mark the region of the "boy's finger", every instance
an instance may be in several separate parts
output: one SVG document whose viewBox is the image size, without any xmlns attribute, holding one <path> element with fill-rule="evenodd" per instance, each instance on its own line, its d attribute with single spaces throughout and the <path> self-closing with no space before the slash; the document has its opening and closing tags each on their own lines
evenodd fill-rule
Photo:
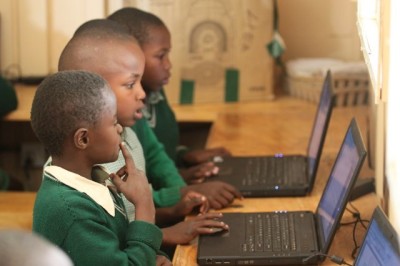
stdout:
<svg viewBox="0 0 400 266">
<path fill-rule="evenodd" d="M 229 192 L 234 195 L 235 198 L 242 199 L 244 198 L 242 194 L 234 187 L 230 185 L 229 185 L 226 187 Z"/>
<path fill-rule="evenodd" d="M 126 166 L 123 166 L 123 167 L 119 169 L 116 173 L 119 177 L 122 177 L 126 175 L 127 174 L 126 170 Z"/>
<path fill-rule="evenodd" d="M 191 202 L 197 205 L 198 205 L 204 202 L 205 200 L 206 202 L 206 197 L 202 195 L 201 196 L 199 195 L 194 195 L 196 196 L 192 196 L 190 199 Z"/>
<path fill-rule="evenodd" d="M 111 179 L 112 180 L 114 185 L 118 188 L 120 187 L 122 181 L 119 176 L 113 173 L 112 173 L 109 175 Z"/>
<path fill-rule="evenodd" d="M 199 212 L 203 214 L 207 213 L 209 210 L 209 204 L 208 200 L 205 200 L 201 206 L 200 207 Z"/>
<path fill-rule="evenodd" d="M 128 168 L 131 167 L 136 168 L 135 165 L 135 164 L 130 153 L 127 148 L 125 143 L 123 141 L 120 145 L 121 151 L 125 160 L 126 164 L 126 165 Z"/>
<path fill-rule="evenodd" d="M 217 175 L 219 172 L 219 167 L 215 166 L 212 170 L 212 174 L 215 175 Z"/>
</svg>

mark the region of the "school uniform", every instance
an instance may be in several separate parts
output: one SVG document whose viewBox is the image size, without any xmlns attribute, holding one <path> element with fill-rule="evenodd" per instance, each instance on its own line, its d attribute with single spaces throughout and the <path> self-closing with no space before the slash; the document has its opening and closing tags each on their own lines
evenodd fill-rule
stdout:
<svg viewBox="0 0 400 266">
<path fill-rule="evenodd" d="M 119 195 L 105 185 L 88 179 L 56 166 L 49 166 L 44 169 L 44 175 L 41 186 L 38 192 L 34 207 L 33 222 L 33 230 L 62 248 L 74 262 L 75 266 L 84 265 L 155 265 L 156 257 L 162 242 L 162 232 L 156 225 L 143 221 L 135 221 L 129 222 L 125 212 L 123 202 Z"/>
<path fill-rule="evenodd" d="M 147 121 L 149 126 L 153 131 L 159 141 L 163 144 L 168 155 L 176 164 L 176 165 L 180 167 L 184 166 L 184 161 L 183 163 L 182 156 L 188 151 L 188 147 L 179 144 L 180 136 L 179 130 L 179 126 L 174 113 L 172 109 L 169 104 L 168 100 L 163 89 L 156 92 L 152 91 L 148 93 L 146 100 L 146 104 L 143 113 Z"/>
</svg>

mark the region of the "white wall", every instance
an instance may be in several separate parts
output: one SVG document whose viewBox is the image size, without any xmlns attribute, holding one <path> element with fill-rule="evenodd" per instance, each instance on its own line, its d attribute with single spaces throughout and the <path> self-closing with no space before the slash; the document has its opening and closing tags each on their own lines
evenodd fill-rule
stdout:
<svg viewBox="0 0 400 266">
<path fill-rule="evenodd" d="M 0 2 L 1 26 L 1 61 L 0 65 L 3 73 L 7 70 L 13 75 L 28 76 L 43 76 L 56 71 L 58 59 L 59 55 L 77 27 L 84 22 L 91 19 L 104 17 L 106 12 L 106 7 L 109 6 L 107 1 L 92 0 L 2 0 Z"/>
<path fill-rule="evenodd" d="M 283 57 L 286 60 L 302 57 L 328 57 L 345 60 L 353 61 L 362 60 L 362 55 L 360 49 L 360 44 L 356 24 L 357 17 L 356 15 L 357 5 L 356 1 L 348 0 L 278 0 L 279 14 L 279 26 L 280 32 L 286 43 L 287 49 Z"/>
<path fill-rule="evenodd" d="M 0 11 L 2 23 L 1 36 L 0 66 L 2 71 L 13 65 L 19 65 L 23 75 L 44 75 L 55 71 L 59 54 L 76 27 L 88 19 L 103 17 L 124 5 L 138 5 L 145 9 L 150 5 L 148 1 L 140 0 L 0 0 Z M 280 29 L 288 48 L 283 59 L 290 59 L 298 57 L 311 57 L 326 56 L 349 60 L 361 60 L 360 46 L 355 24 L 355 1 L 345 0 L 279 0 Z"/>
</svg>

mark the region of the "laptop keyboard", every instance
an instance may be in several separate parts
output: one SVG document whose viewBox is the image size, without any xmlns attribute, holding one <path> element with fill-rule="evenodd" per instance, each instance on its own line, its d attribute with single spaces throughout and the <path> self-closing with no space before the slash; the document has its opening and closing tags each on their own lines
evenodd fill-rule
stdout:
<svg viewBox="0 0 400 266">
<path fill-rule="evenodd" d="M 294 215 L 293 213 L 268 213 L 266 214 L 250 214 L 246 216 L 246 229 L 245 243 L 242 244 L 243 252 L 249 252 L 262 251 L 287 252 L 296 251 L 297 247 L 295 234 Z"/>
<path fill-rule="evenodd" d="M 242 184 L 250 186 L 259 185 L 275 185 L 290 184 L 292 180 L 296 182 L 296 178 L 299 182 L 305 182 L 305 162 L 303 157 L 295 157 L 291 156 L 289 157 L 264 157 L 256 158 L 249 160 L 246 166 L 246 172 L 245 176 L 242 181 Z M 300 176 L 304 178 L 302 180 L 298 180 Z"/>
</svg>

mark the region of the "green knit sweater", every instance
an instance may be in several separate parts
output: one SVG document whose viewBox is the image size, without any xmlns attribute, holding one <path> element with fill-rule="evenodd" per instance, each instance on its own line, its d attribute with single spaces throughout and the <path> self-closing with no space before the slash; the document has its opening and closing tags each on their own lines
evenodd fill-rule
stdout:
<svg viewBox="0 0 400 266">
<path fill-rule="evenodd" d="M 180 189 L 186 185 L 183 179 L 180 175 L 173 161 L 169 157 L 166 152 L 163 145 L 158 140 L 151 128 L 149 126 L 145 118 L 140 119 L 142 120 L 137 121 L 132 128 L 135 132 L 142 146 L 145 158 L 146 166 L 146 174 L 154 190 L 153 195 L 154 202 L 157 207 L 164 207 L 171 206 L 177 203 L 181 199 Z"/>
<path fill-rule="evenodd" d="M 175 115 L 168 102 L 168 100 L 163 89 L 158 92 L 148 92 L 146 104 L 146 108 L 142 111 L 148 122 L 149 126 L 153 131 L 159 141 L 163 144 L 168 155 L 171 159 L 179 165 L 178 150 L 180 136 L 178 123 L 177 123 Z"/>
<path fill-rule="evenodd" d="M 152 224 L 142 221 L 134 221 L 129 223 L 125 215 L 117 209 L 124 206 L 119 198 L 114 195 L 116 209 L 114 218 L 110 215 L 99 205 L 88 196 L 45 175 L 35 201 L 33 220 L 33 230 L 42 235 L 63 249 L 70 257 L 76 266 L 102 265 L 106 266 L 113 265 L 155 265 L 155 259 L 160 247 L 162 239 L 162 233 L 159 228 Z"/>
</svg>

